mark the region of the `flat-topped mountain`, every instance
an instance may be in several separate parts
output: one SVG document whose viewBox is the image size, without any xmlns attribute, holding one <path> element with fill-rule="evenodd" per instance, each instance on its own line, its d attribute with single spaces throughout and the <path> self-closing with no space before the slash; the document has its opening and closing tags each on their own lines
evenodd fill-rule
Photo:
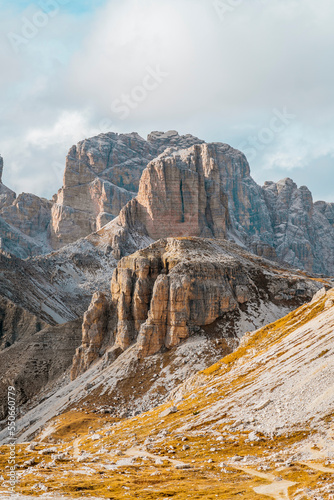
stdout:
<svg viewBox="0 0 334 500">
<path fill-rule="evenodd" d="M 240 152 L 225 144 L 218 143 L 193 145 L 187 149 L 169 148 L 149 163 L 140 180 L 138 195 L 121 210 L 119 217 L 104 228 L 101 234 L 110 234 L 110 240 L 117 258 L 135 250 L 132 243 L 143 234 L 154 240 L 174 236 L 193 236 L 231 239 L 259 256 L 286 262 L 295 267 L 332 276 L 334 269 L 334 246 L 333 205 L 323 202 L 313 203 L 311 192 L 305 187 L 299 187 L 290 179 L 285 179 L 277 183 L 267 182 L 262 189 L 252 178 L 246 157 Z"/>
<path fill-rule="evenodd" d="M 305 186 L 299 187 L 289 178 L 276 183 L 267 182 L 262 188 L 252 179 L 248 162 L 244 154 L 223 143 L 208 144 L 190 134 L 181 136 L 175 131 L 164 132 L 152 132 L 145 141 L 137 133 L 125 134 L 107 133 L 82 141 L 70 149 L 66 162 L 63 186 L 50 202 L 30 194 L 17 195 L 0 183 L 0 233 L 2 249 L 15 255 L 24 258 L 60 248 L 90 234 L 112 225 L 111 235 L 115 233 L 115 227 L 123 227 L 114 243 L 114 255 L 119 258 L 126 253 L 131 253 L 140 247 L 129 235 L 128 228 L 135 228 L 137 233 L 156 239 L 175 236 L 223 237 L 233 240 L 258 255 L 287 262 L 295 267 L 327 275 L 334 275 L 334 204 L 313 201 L 311 192 Z M 1 172 L 4 165 L 1 158 Z"/>
</svg>

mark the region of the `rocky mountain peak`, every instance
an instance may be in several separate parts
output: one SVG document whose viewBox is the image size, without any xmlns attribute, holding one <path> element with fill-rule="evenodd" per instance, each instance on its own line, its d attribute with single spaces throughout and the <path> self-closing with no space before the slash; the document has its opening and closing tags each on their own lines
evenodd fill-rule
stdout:
<svg viewBox="0 0 334 500">
<path fill-rule="evenodd" d="M 152 144 L 157 148 L 157 154 L 163 152 L 166 148 L 171 147 L 176 147 L 179 149 L 184 149 L 196 144 L 203 144 L 204 141 L 190 134 L 180 135 L 176 130 L 169 130 L 171 131 L 163 132 L 156 131 L 150 133 L 147 138 L 147 141 Z"/>
<path fill-rule="evenodd" d="M 191 134 L 181 135 L 176 130 L 151 132 L 146 140 L 137 133 L 121 134 L 110 132 L 86 139 L 71 148 L 66 159 L 63 186 L 50 204 L 27 195 L 15 202 L 16 194 L 1 184 L 0 203 L 0 215 L 7 225 L 2 228 L 5 249 L 25 257 L 63 247 L 111 225 L 110 239 L 116 258 L 139 248 L 144 241 L 174 236 L 192 236 L 229 238 L 260 256 L 285 261 L 296 267 L 328 275 L 334 274 L 334 205 L 321 202 L 314 203 L 311 192 L 304 186 L 298 187 L 289 177 L 276 182 L 266 182 L 262 188 L 251 178 L 250 167 L 244 154 L 226 144 L 217 142 L 208 144 Z M 129 237 L 129 228 L 135 229 L 135 238 Z M 39 240 L 26 240 L 25 235 Z"/>
</svg>

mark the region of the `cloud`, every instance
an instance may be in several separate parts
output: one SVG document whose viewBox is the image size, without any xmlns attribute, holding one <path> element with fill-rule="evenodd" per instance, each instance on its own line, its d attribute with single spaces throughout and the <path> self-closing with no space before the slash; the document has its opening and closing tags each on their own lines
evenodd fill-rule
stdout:
<svg viewBox="0 0 334 500">
<path fill-rule="evenodd" d="M 334 70 L 331 63 L 334 38 L 332 23 L 334 5 L 331 0 L 246 0 L 240 2 L 205 0 L 126 0 L 122 2 L 110 1 L 95 3 L 94 10 L 86 11 L 92 3 L 70 2 L 57 13 L 17 55 L 6 38 L 9 30 L 21 32 L 23 16 L 32 19 L 38 7 L 30 5 L 18 14 L 16 9 L 3 8 L 0 25 L 5 43 L 0 45 L 0 64 L 7 69 L 0 84 L 0 149 L 6 160 L 5 181 L 17 189 L 31 189 L 38 194 L 49 196 L 60 187 L 55 179 L 48 179 L 46 172 L 50 163 L 63 163 L 68 149 L 73 142 L 100 131 L 112 130 L 126 132 L 136 130 L 143 136 L 152 130 L 178 129 L 182 133 L 192 133 L 208 141 L 224 141 L 238 147 L 260 137 L 260 145 L 250 159 L 253 175 L 258 182 L 292 175 L 315 191 L 315 196 L 329 199 L 330 167 L 334 154 L 334 105 L 332 97 Z M 268 136 L 275 110 L 285 110 L 296 117 L 288 125 Z M 155 80 L 149 76 L 153 71 L 165 75 Z M 216 5 L 224 6 L 224 16 Z"/>
</svg>

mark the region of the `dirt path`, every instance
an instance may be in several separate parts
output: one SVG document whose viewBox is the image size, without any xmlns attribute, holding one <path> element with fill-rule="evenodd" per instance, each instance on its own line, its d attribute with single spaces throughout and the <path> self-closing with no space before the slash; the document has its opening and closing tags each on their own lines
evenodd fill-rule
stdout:
<svg viewBox="0 0 334 500">
<path fill-rule="evenodd" d="M 78 458 L 80 454 L 80 450 L 79 443 L 81 439 L 82 438 L 76 438 L 73 442 L 73 458 L 77 459 Z"/>
<path fill-rule="evenodd" d="M 311 462 L 298 462 L 302 465 L 304 465 L 312 469 L 322 472 L 334 474 L 334 469 L 332 468 L 325 467 L 319 464 Z"/>
<path fill-rule="evenodd" d="M 278 479 L 275 475 L 263 473 L 251 468 L 243 467 L 239 466 L 239 467 L 234 466 L 232 467 L 238 470 L 241 470 L 250 475 L 271 481 L 271 484 L 267 485 L 263 485 L 253 488 L 255 492 L 260 494 L 269 496 L 277 500 L 289 500 L 290 498 L 288 493 L 288 489 L 296 484 L 296 483 L 290 481 L 282 480 Z"/>
<path fill-rule="evenodd" d="M 176 466 L 186 466 L 187 464 L 181 461 L 173 459 L 169 457 L 157 455 L 144 451 L 139 448 L 134 447 L 126 451 L 125 450 L 125 455 L 132 457 L 149 457 L 156 460 L 158 459 L 161 460 L 167 460 Z"/>
</svg>

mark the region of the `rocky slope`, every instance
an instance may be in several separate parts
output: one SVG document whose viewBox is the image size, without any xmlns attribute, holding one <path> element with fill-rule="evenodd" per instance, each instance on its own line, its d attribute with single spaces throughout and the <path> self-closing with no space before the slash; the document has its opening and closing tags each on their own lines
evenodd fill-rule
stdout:
<svg viewBox="0 0 334 500">
<path fill-rule="evenodd" d="M 3 349 L 8 347 L 19 340 L 24 337 L 31 338 L 33 334 L 39 331 L 47 325 L 36 316 L 21 307 L 17 306 L 11 301 L 3 297 L 0 297 L 0 351 Z"/>
<path fill-rule="evenodd" d="M 300 500 L 310 498 L 330 500 L 333 494 L 334 454 L 334 395 L 333 388 L 334 366 L 333 336 L 334 328 L 334 291 L 321 290 L 312 301 L 276 322 L 247 335 L 237 350 L 214 365 L 189 379 L 169 396 L 169 403 L 124 421 L 118 421 L 103 413 L 99 415 L 89 412 L 89 396 L 84 404 L 75 404 L 71 411 L 57 416 L 35 437 L 33 445 L 22 444 L 18 453 L 20 477 L 18 491 L 28 494 L 36 491 L 36 475 L 49 493 L 68 495 L 78 494 L 99 497 L 111 497 L 120 500 L 130 497 L 146 498 L 213 499 L 217 497 L 227 500 L 235 497 L 250 500 L 265 498 Z M 3 445 L 1 461 L 5 465 L 9 452 L 9 448 Z M 33 418 L 33 411 L 24 418 Z M 100 379 L 107 375 L 101 372 Z M 27 432 L 21 439 L 27 439 Z"/>
<path fill-rule="evenodd" d="M 111 297 L 106 293 L 96 293 L 83 321 L 81 346 L 77 349 L 71 371 L 72 381 L 68 370 L 63 378 L 55 382 L 55 387 L 43 390 L 21 410 L 25 412 L 34 407 L 18 423 L 18 428 L 26 427 L 29 421 L 38 420 L 28 431 L 33 433 L 50 418 L 50 413 L 62 411 L 73 404 L 81 406 L 89 398 L 89 408 L 110 407 L 115 417 L 149 409 L 165 400 L 171 390 L 199 369 L 204 369 L 233 350 L 244 333 L 281 317 L 297 305 L 305 302 L 324 284 L 299 273 L 295 273 L 245 252 L 233 243 L 195 238 L 159 240 L 147 248 L 121 260 L 113 276 Z M 30 374 L 32 360 L 28 356 L 21 364 L 27 382 L 31 376 L 34 387 L 34 370 Z M 35 407 L 37 402 L 47 396 L 49 401 Z M 10 349 L 19 348 L 20 343 L 13 345 Z M 46 343 L 46 357 L 49 351 Z M 78 347 L 80 342 L 71 347 Z"/>
<path fill-rule="evenodd" d="M 52 326 L 44 325 L 35 331 L 27 323 L 27 329 L 30 327 L 30 331 L 26 331 L 24 336 L 20 338 L 8 348 L 0 352 L 0 421 L 6 417 L 8 408 L 7 401 L 7 388 L 15 385 L 16 393 L 16 403 L 18 408 L 22 408 L 24 404 L 32 400 L 39 392 L 64 374 L 71 364 L 76 347 L 80 344 L 81 336 L 81 324 L 83 320 L 79 319 L 62 325 Z"/>
<path fill-rule="evenodd" d="M 10 301 L 51 325 L 60 324 L 76 319 L 84 314 L 95 291 L 100 290 L 108 294 L 110 281 L 114 269 L 117 263 L 108 248 L 100 247 L 95 240 L 83 239 L 58 251 L 45 256 L 40 256 L 26 260 L 23 260 L 0 251 L 0 296 Z"/>
</svg>

